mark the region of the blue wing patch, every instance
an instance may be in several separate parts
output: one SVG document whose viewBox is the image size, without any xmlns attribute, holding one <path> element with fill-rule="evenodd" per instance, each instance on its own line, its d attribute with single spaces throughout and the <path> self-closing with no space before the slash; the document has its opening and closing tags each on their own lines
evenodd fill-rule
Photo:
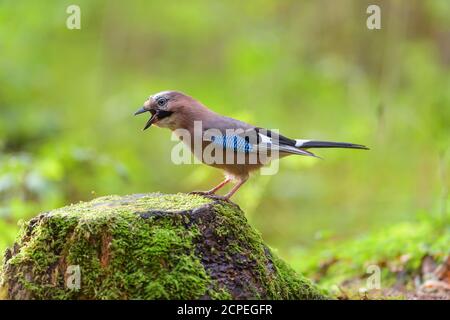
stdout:
<svg viewBox="0 0 450 320">
<path fill-rule="evenodd" d="M 212 143 L 221 146 L 225 149 L 230 149 L 236 152 L 239 152 L 248 153 L 253 151 L 253 145 L 247 140 L 243 137 L 236 135 L 229 135 L 227 136 L 212 136 L 211 139 Z"/>
</svg>

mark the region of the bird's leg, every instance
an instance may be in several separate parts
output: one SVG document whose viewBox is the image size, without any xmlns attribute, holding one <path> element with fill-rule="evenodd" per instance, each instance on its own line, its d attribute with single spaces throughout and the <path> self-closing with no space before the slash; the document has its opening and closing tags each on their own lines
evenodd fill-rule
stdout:
<svg viewBox="0 0 450 320">
<path fill-rule="evenodd" d="M 224 197 L 225 200 L 229 201 L 229 200 L 238 189 L 247 181 L 248 177 L 245 178 L 240 180 L 239 181 Z"/>
<path fill-rule="evenodd" d="M 216 192 L 224 186 L 229 182 L 232 180 L 229 178 L 227 178 L 215 187 L 205 193 L 212 194 L 214 194 Z"/>
<path fill-rule="evenodd" d="M 210 190 L 208 191 L 203 191 L 205 192 L 199 191 L 191 192 L 191 194 L 209 195 L 212 195 L 224 186 L 229 182 L 232 180 L 230 178 L 226 178 L 226 179 L 216 186 Z"/>
</svg>

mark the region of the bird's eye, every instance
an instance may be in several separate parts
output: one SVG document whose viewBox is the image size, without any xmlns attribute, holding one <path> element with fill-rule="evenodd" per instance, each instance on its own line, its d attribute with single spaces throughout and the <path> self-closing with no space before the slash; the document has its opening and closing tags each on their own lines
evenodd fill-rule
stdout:
<svg viewBox="0 0 450 320">
<path fill-rule="evenodd" d="M 163 106 L 167 103 L 167 99 L 165 98 L 159 98 L 157 101 L 158 106 L 162 107 Z"/>
</svg>

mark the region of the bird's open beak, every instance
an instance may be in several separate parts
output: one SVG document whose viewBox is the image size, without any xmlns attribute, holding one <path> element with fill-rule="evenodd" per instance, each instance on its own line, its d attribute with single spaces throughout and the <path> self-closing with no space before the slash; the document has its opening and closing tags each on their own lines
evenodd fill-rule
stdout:
<svg viewBox="0 0 450 320">
<path fill-rule="evenodd" d="M 149 111 L 150 110 L 146 110 L 145 107 L 142 107 L 134 113 L 135 116 Z"/>
<path fill-rule="evenodd" d="M 143 130 L 145 130 L 149 128 L 157 119 L 157 115 L 156 113 L 152 113 L 152 115 L 148 121 L 147 122 Z"/>
<path fill-rule="evenodd" d="M 134 114 L 134 115 L 138 115 L 146 112 L 150 112 L 152 115 L 148 121 L 147 122 L 143 130 L 145 130 L 149 128 L 157 119 L 157 116 L 156 111 L 152 110 L 148 110 L 143 107 L 141 109 L 137 110 Z"/>
</svg>

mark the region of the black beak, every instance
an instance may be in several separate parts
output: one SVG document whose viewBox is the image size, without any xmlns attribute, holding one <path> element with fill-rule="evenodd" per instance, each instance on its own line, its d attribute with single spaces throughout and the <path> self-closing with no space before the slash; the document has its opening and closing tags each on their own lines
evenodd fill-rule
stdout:
<svg viewBox="0 0 450 320">
<path fill-rule="evenodd" d="M 150 119 L 147 122 L 143 130 L 145 130 L 149 128 L 157 118 L 156 113 L 154 110 L 148 110 L 144 108 L 146 107 L 142 107 L 134 113 L 135 116 L 146 112 L 150 112 L 152 115 Z"/>
<path fill-rule="evenodd" d="M 134 113 L 135 116 L 149 111 L 150 110 L 146 110 L 145 107 L 143 107 L 141 108 Z"/>
<path fill-rule="evenodd" d="M 145 130 L 149 128 L 157 118 L 157 114 L 154 112 L 152 112 L 152 116 L 151 117 L 147 122 L 143 130 Z"/>
</svg>

